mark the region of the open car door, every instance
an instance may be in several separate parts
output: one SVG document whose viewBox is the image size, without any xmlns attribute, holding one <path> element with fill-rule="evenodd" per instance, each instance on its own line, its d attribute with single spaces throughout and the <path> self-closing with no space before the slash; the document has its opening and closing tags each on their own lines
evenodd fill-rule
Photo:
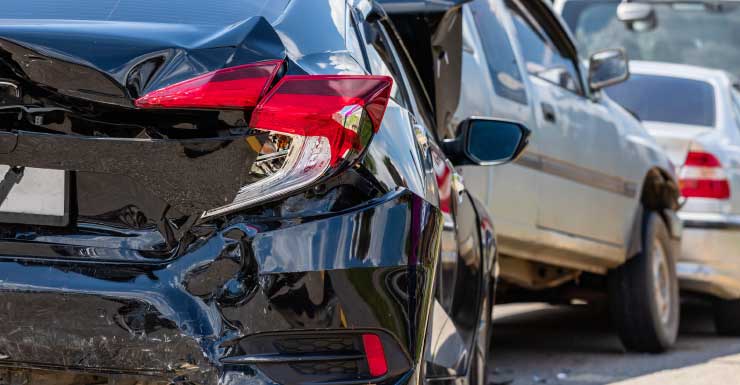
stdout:
<svg viewBox="0 0 740 385">
<path fill-rule="evenodd" d="M 426 342 L 425 358 L 427 378 L 442 379 L 461 377 L 470 371 L 476 356 L 479 327 L 479 312 L 489 308 L 482 297 L 476 295 L 484 284 L 482 269 L 470 269 L 472 265 L 482 266 L 482 250 L 472 250 L 463 246 L 462 239 L 470 240 L 476 238 L 477 226 L 470 226 L 475 223 L 476 212 L 469 196 L 464 195 L 444 213 L 445 229 L 442 238 L 442 251 L 435 280 L 436 292 Z M 457 136 L 452 121 L 460 100 L 462 61 L 462 1 L 375 1 L 380 3 L 391 20 L 434 105 L 435 124 L 434 129 L 438 141 Z M 487 340 L 485 334 L 479 340 Z"/>
<path fill-rule="evenodd" d="M 431 0 L 375 0 L 381 5 L 392 20 L 418 70 L 426 88 L 435 104 L 436 126 L 437 139 L 453 138 L 455 134 L 451 122 L 458 105 L 461 88 L 462 44 L 462 4 L 470 0 L 435 1 Z"/>
</svg>

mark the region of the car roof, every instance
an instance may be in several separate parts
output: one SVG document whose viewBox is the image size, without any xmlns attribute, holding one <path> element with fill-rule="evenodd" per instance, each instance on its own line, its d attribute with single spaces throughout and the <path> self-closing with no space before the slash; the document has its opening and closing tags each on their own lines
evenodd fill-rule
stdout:
<svg viewBox="0 0 740 385">
<path fill-rule="evenodd" d="M 683 3 L 687 2 L 716 4 L 717 3 L 737 3 L 739 0 L 639 0 L 639 2 L 657 4 Z M 572 2 L 578 2 L 585 3 L 589 2 L 594 3 L 619 3 L 623 0 L 553 0 L 554 7 L 558 12 L 562 12 L 564 4 Z"/>
<path fill-rule="evenodd" d="M 701 3 L 736 3 L 738 0 L 640 0 L 637 2 L 646 3 L 684 3 L 688 2 Z M 622 2 L 622 0 L 555 0 L 554 2 L 562 3 L 575 1 L 584 2 L 595 2 L 593 3 L 602 2 L 612 2 L 610 3 Z"/>
<path fill-rule="evenodd" d="M 732 83 L 734 80 L 730 74 L 722 70 L 703 67 L 691 65 L 661 62 L 649 61 L 631 60 L 629 64 L 630 66 L 630 72 L 635 74 L 656 75 L 673 77 L 691 79 L 711 81 L 721 84 Z"/>
</svg>

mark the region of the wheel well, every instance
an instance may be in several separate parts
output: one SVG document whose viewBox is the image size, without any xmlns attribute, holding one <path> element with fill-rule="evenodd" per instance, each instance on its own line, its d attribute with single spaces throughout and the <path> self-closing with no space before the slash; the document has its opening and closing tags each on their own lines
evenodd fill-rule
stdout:
<svg viewBox="0 0 740 385">
<path fill-rule="evenodd" d="M 678 184 L 673 179 L 670 174 L 663 170 L 658 168 L 653 168 L 647 174 L 644 180 L 640 201 L 643 208 L 647 210 L 661 212 L 666 209 L 677 211 L 679 207 L 678 199 L 680 195 Z"/>
<path fill-rule="evenodd" d="M 680 191 L 678 184 L 668 172 L 659 168 L 654 168 L 649 170 L 645 177 L 640 197 L 640 204 L 633 221 L 632 231 L 630 244 L 628 248 L 626 258 L 628 259 L 642 251 L 642 223 L 644 215 L 646 211 L 651 211 L 659 213 L 673 236 L 680 237 L 680 231 L 681 225 L 675 213 L 680 207 L 679 201 Z"/>
</svg>

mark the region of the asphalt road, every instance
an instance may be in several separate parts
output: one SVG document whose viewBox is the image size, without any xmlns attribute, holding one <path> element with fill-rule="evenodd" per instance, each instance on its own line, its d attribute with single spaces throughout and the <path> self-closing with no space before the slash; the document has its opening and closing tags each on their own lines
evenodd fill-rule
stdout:
<svg viewBox="0 0 740 385">
<path fill-rule="evenodd" d="M 595 385 L 725 385 L 740 384 L 740 338 L 728 338 L 715 335 L 709 309 L 698 304 L 682 306 L 681 331 L 676 347 L 670 352 L 662 355 L 628 353 L 624 351 L 617 337 L 610 329 L 607 315 L 585 306 L 563 306 L 556 307 L 538 304 L 499 305 L 494 312 L 494 325 L 493 348 L 488 368 L 494 384 L 528 385 L 532 384 Z"/>
</svg>

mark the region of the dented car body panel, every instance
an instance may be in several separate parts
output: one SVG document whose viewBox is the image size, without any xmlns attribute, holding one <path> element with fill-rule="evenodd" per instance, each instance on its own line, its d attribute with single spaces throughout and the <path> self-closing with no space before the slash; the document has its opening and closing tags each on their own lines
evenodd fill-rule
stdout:
<svg viewBox="0 0 740 385">
<path fill-rule="evenodd" d="M 65 171 L 68 214 L 63 224 L 0 222 L 0 378 L 56 378 L 58 383 L 234 384 L 247 383 L 420 383 L 422 376 L 464 377 L 482 337 L 487 342 L 496 253 L 491 220 L 471 196 L 454 183 L 454 170 L 436 143 L 433 117 L 410 105 L 417 101 L 390 98 L 381 126 L 357 161 L 311 184 L 259 203 L 204 218 L 203 212 L 230 203 L 250 180 L 249 170 L 256 162 L 269 135 L 248 126 L 252 109 L 196 109 L 148 110 L 136 107 L 136 99 L 152 91 L 222 68 L 274 60 L 283 62 L 276 76 L 297 75 L 376 74 L 365 55 L 374 48 L 370 24 L 393 29 L 385 14 L 366 1 L 323 0 L 314 2 L 280 2 L 279 14 L 247 16 L 228 25 L 126 19 L 124 12 L 112 10 L 109 20 L 28 20 L 21 11 L 0 23 L 0 79 L 18 86 L 19 94 L 0 94 L 0 164 Z M 389 362 L 384 375 L 370 375 L 363 345 L 367 332 L 379 338 Z M 435 349 L 445 344 L 431 338 L 444 325 L 449 341 L 462 341 L 456 363 L 445 361 Z M 408 87 L 407 72 L 402 67 L 395 86 Z M 123 1 L 121 9 L 130 9 L 133 1 Z"/>
<path fill-rule="evenodd" d="M 423 321 L 423 300 L 429 289 L 438 240 L 432 238 L 439 230 L 439 215 L 433 207 L 408 194 L 392 194 L 389 199 L 367 208 L 324 220 L 308 221 L 309 233 L 303 239 L 294 237 L 295 231 L 303 231 L 304 224 L 278 226 L 278 230 L 261 231 L 258 222 L 234 224 L 200 237 L 186 254 L 169 263 L 129 265 L 18 258 L 2 259 L 2 327 L 0 345 L 4 365 L 41 363 L 48 368 L 144 375 L 172 380 L 178 377 L 203 384 L 220 383 L 224 365 L 221 361 L 240 354 L 239 342 L 243 339 L 259 333 L 327 329 L 381 329 L 389 331 L 411 352 L 422 336 L 411 326 Z M 331 243 L 333 235 L 354 235 L 347 245 L 348 249 L 308 245 L 303 255 L 301 247 L 284 250 L 287 245 L 311 243 L 311 239 L 324 239 Z M 383 236 L 392 232 L 409 237 L 397 245 L 402 253 L 393 259 L 384 249 Z M 271 265 L 276 258 L 287 258 L 286 251 L 309 266 Z M 260 365 L 230 365 L 233 371 L 251 373 Z M 384 232 L 359 232 L 361 227 L 373 229 L 377 225 L 387 226 Z M 386 221 L 386 216 L 401 216 L 400 221 Z M 319 255 L 311 255 L 311 249 L 325 251 Z"/>
</svg>

